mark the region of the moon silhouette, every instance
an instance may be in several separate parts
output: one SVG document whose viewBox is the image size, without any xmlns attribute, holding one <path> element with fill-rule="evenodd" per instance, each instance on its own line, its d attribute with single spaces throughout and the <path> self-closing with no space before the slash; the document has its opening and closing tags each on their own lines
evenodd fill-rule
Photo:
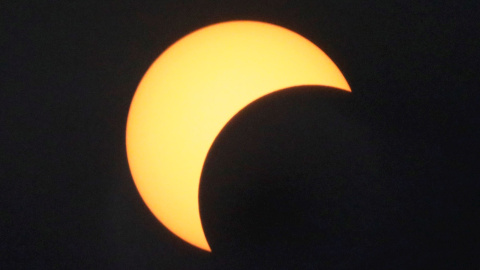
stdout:
<svg viewBox="0 0 480 270">
<path fill-rule="evenodd" d="M 129 165 L 136 186 L 145 203 L 160 222 L 173 233 L 190 244 L 207 251 L 211 251 L 202 227 L 199 210 L 198 195 L 200 179 L 205 158 L 216 137 L 228 121 L 244 107 L 261 97 L 278 90 L 301 85 L 327 86 L 347 91 L 351 91 L 346 79 L 330 58 L 321 50 L 305 38 L 287 29 L 267 23 L 250 21 L 231 21 L 212 25 L 196 31 L 180 39 L 159 56 L 143 77 L 134 95 L 128 116 L 126 132 L 126 146 Z"/>
</svg>

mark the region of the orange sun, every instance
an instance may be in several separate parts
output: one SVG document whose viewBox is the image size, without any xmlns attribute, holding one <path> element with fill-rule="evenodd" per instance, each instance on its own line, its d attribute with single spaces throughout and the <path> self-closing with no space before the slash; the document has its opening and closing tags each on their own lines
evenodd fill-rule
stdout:
<svg viewBox="0 0 480 270">
<path fill-rule="evenodd" d="M 350 91 L 350 87 L 341 72 L 327 55 L 307 39 L 287 29 L 267 23 L 248 21 L 233 21 L 208 26 L 192 33 L 179 40 L 166 50 L 150 67 L 139 84 L 131 104 L 127 122 L 126 141 L 128 159 L 133 178 L 140 194 L 152 213 L 170 230 L 179 237 L 191 244 L 202 249 L 211 251 L 203 231 L 199 211 L 198 197 L 199 183 L 204 161 L 212 143 L 225 124 L 239 111 L 254 100 L 280 89 L 302 85 L 317 85 L 328 86 Z"/>
</svg>

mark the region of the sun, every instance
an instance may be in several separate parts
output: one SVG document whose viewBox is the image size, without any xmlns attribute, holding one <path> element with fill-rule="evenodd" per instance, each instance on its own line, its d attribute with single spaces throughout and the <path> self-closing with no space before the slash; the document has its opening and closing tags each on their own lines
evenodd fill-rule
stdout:
<svg viewBox="0 0 480 270">
<path fill-rule="evenodd" d="M 210 251 L 210 247 L 204 234 L 199 213 L 198 194 L 200 178 L 205 158 L 215 138 L 227 122 L 239 111 L 254 100 L 278 90 L 299 85 L 322 85 L 350 91 L 348 83 L 338 68 L 326 54 L 311 42 L 299 35 L 282 27 L 262 22 L 246 21 L 231 21 L 212 25 L 196 31 L 179 40 L 162 53 L 146 72 L 135 93 L 128 116 L 126 132 L 126 143 L 129 166 L 138 191 L 148 207 L 161 223 L 180 238 L 199 248 Z"/>
</svg>

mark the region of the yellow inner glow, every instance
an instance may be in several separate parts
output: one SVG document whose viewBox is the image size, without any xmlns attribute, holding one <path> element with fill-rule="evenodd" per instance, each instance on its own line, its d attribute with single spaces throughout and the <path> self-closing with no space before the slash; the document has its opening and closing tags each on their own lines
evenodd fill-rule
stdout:
<svg viewBox="0 0 480 270">
<path fill-rule="evenodd" d="M 299 85 L 319 85 L 330 86 L 350 91 L 349 85 L 339 70 L 326 54 L 308 40 L 295 33 L 281 27 L 265 23 L 248 21 L 236 21 L 212 25 L 201 29 L 182 38 L 165 51 L 150 67 L 141 81 L 132 101 L 127 121 L 126 142 L 128 159 L 133 178 L 140 194 L 151 211 L 166 227 L 179 237 L 193 245 L 205 250 L 211 251 L 204 234 L 200 218 L 198 200 L 199 183 L 204 161 L 211 145 L 225 124 L 239 111 L 253 101 L 276 90 Z"/>
</svg>

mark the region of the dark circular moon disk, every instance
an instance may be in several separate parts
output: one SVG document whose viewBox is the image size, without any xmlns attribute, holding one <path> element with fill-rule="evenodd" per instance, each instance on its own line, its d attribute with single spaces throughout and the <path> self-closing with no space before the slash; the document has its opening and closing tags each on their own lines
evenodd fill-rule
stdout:
<svg viewBox="0 0 480 270">
<path fill-rule="evenodd" d="M 259 267 L 277 267 L 281 268 L 319 266 L 368 265 L 370 260 L 380 254 L 390 227 L 388 190 L 380 177 L 375 146 L 369 135 L 369 131 L 362 123 L 362 110 L 355 103 L 352 93 L 328 87 L 310 86 L 301 86 L 275 92 L 259 99 L 246 107 L 232 118 L 217 137 L 208 154 L 203 168 L 199 193 L 200 213 L 205 233 L 214 254 L 222 262 L 238 268 Z"/>
</svg>

